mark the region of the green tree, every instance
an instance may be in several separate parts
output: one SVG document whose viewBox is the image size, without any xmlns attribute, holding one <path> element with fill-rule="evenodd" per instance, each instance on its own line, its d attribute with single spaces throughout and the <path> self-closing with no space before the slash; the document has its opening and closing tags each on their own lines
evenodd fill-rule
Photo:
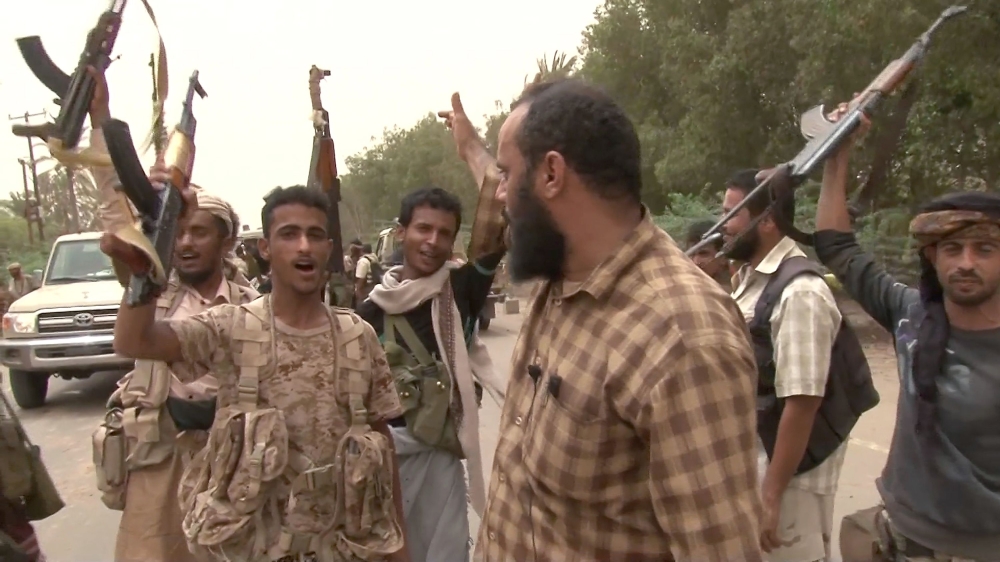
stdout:
<svg viewBox="0 0 1000 562">
<path fill-rule="evenodd" d="M 638 129 L 643 147 L 647 203 L 656 211 L 669 206 L 671 192 L 719 197 L 719 185 L 736 168 L 771 165 L 790 159 L 805 144 L 798 132 L 798 115 L 819 101 L 834 105 L 862 88 L 892 59 L 902 54 L 947 4 L 936 0 L 920 0 L 904 4 L 882 0 L 855 2 L 772 0 L 768 2 L 705 0 L 695 3 L 660 2 L 651 0 L 606 0 L 596 13 L 596 21 L 584 31 L 581 74 L 606 88 L 629 112 Z M 947 189 L 979 187 L 997 189 L 1000 170 L 1000 61 L 1000 3 L 971 1 L 969 13 L 940 30 L 906 97 L 889 103 L 857 155 L 856 169 L 872 172 L 859 175 L 858 183 L 866 186 L 861 195 L 867 209 L 912 205 Z"/>
<path fill-rule="evenodd" d="M 420 187 L 435 186 L 449 190 L 460 197 L 465 214 L 463 222 L 471 221 L 475 206 L 478 190 L 466 165 L 457 158 L 451 134 L 440 120 L 433 114 L 429 114 L 408 129 L 393 128 L 385 130 L 382 137 L 372 147 L 347 158 L 348 173 L 343 179 L 343 195 L 345 214 L 346 232 L 354 232 L 363 235 L 369 234 L 379 226 L 379 221 L 390 221 L 398 212 L 400 201 L 405 194 Z"/>
<path fill-rule="evenodd" d="M 75 231 L 73 223 L 74 216 L 70 199 L 68 170 L 64 165 L 56 163 L 51 169 L 38 174 L 38 189 L 41 201 L 41 215 L 46 238 L 52 238 Z M 81 170 L 73 170 L 72 179 L 79 221 L 79 230 L 84 231 L 91 230 L 97 227 L 98 196 L 96 186 L 89 172 Z M 25 203 L 24 190 L 9 192 L 9 200 L 0 202 L 1 206 L 12 216 L 24 217 Z M 50 158 L 38 159 L 39 164 L 49 162 Z M 30 197 L 34 199 L 33 187 L 29 185 Z"/>
</svg>

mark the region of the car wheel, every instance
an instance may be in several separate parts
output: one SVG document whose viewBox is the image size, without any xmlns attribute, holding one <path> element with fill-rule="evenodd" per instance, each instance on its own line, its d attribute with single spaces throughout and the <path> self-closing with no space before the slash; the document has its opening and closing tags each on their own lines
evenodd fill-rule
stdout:
<svg viewBox="0 0 1000 562">
<path fill-rule="evenodd" d="M 14 370 L 10 370 L 9 374 L 12 393 L 17 404 L 23 409 L 31 409 L 38 408 L 44 405 L 46 399 L 49 379 L 49 375 L 45 373 L 30 372 Z"/>
</svg>

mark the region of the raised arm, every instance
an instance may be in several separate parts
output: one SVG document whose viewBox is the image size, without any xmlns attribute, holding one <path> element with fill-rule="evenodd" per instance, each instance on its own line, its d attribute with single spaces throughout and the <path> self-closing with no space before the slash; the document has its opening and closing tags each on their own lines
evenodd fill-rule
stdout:
<svg viewBox="0 0 1000 562">
<path fill-rule="evenodd" d="M 826 162 L 821 190 L 817 207 L 815 249 L 819 260 L 831 270 L 841 283 L 848 294 L 863 307 L 868 314 L 891 333 L 910 304 L 919 301 L 919 291 L 898 282 L 875 262 L 875 258 L 860 247 L 852 230 L 847 201 L 847 181 L 851 146 L 848 144 Z"/>
<path fill-rule="evenodd" d="M 660 380 L 640 397 L 641 413 L 635 422 L 641 436 L 648 440 L 650 461 L 649 486 L 657 522 L 670 540 L 673 559 L 709 562 L 760 562 L 762 558 L 759 541 L 761 504 L 758 488 L 757 468 L 755 390 L 756 370 L 749 347 L 744 343 L 708 338 L 714 341 L 694 341 L 663 352 L 653 362 L 661 374 L 654 376 Z"/>
<path fill-rule="evenodd" d="M 459 156 L 467 163 L 479 188 L 479 193 L 468 254 L 470 262 L 491 254 L 505 251 L 505 230 L 506 222 L 503 216 L 504 203 L 497 199 L 497 193 L 501 180 L 495 157 L 490 153 L 466 114 L 458 92 L 451 97 L 452 110 L 439 112 L 439 116 L 445 119 L 446 125 L 452 132 Z"/>
</svg>

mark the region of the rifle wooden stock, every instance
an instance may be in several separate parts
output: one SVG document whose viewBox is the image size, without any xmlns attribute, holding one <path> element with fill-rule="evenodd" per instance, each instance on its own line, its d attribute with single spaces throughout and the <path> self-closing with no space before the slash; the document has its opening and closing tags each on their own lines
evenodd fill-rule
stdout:
<svg viewBox="0 0 1000 562">
<path fill-rule="evenodd" d="M 323 108 L 321 96 L 320 81 L 332 73 L 327 70 L 321 69 L 314 65 L 309 70 L 309 89 L 311 106 L 314 113 L 314 141 L 307 182 L 307 186 L 320 189 L 326 194 L 329 204 L 327 223 L 328 234 L 333 242 L 331 253 L 327 263 L 327 271 L 332 274 L 344 275 L 343 254 L 344 254 L 339 211 L 341 196 L 334 142 L 330 130 L 328 112 Z"/>
</svg>

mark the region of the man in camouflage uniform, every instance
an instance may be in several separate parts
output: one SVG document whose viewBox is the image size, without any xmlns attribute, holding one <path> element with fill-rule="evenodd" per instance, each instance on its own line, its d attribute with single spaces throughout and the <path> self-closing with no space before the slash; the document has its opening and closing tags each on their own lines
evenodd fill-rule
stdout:
<svg viewBox="0 0 1000 562">
<path fill-rule="evenodd" d="M 182 533 L 180 508 L 176 494 L 186 458 L 204 444 L 205 432 L 178 431 L 177 423 L 170 417 L 169 408 L 179 401 L 207 400 L 215 396 L 218 386 L 214 376 L 208 375 L 185 384 L 163 363 L 138 361 L 135 369 L 124 377 L 109 402 L 112 406 L 105 423 L 95 435 L 98 484 L 107 507 L 123 511 L 115 551 L 115 562 L 195 562 Z M 197 195 L 199 208 L 180 227 L 175 247 L 174 269 L 167 289 L 156 302 L 157 316 L 181 320 L 223 303 L 244 304 L 258 297 L 257 292 L 248 287 L 236 264 L 228 258 L 240 228 L 239 218 L 227 202 L 200 190 Z M 105 230 L 115 231 L 135 221 L 128 203 L 119 190 L 121 183 L 113 167 L 95 167 L 91 170 L 99 189 L 100 219 Z M 91 109 L 92 146 L 99 150 L 107 150 L 99 126 L 109 115 L 107 88 L 99 79 Z M 119 455 L 107 454 L 116 438 L 126 444 Z M 128 475 L 120 479 L 101 475 Z M 129 280 L 122 276 L 123 287 Z"/>
<path fill-rule="evenodd" d="M 325 228 L 329 202 L 322 192 L 298 186 L 274 191 L 265 200 L 262 218 L 264 237 L 259 243 L 260 254 L 271 263 L 272 293 L 248 305 L 224 304 L 182 321 L 155 321 L 153 305 L 122 306 L 115 329 L 115 350 L 123 355 L 184 365 L 182 380 L 192 381 L 210 366 L 219 383 L 218 408 L 207 446 L 194 458 L 181 484 L 180 496 L 189 549 L 216 560 L 267 561 L 317 560 L 327 562 L 362 560 L 408 561 L 399 519 L 399 483 L 388 420 L 400 416 L 401 409 L 384 354 L 372 328 L 346 309 L 325 307 L 321 299 L 325 267 L 333 245 Z M 149 262 L 120 238 L 107 233 L 101 246 L 111 257 L 137 272 L 149 267 Z M 158 172 L 150 177 L 155 186 L 168 177 Z"/>
</svg>

